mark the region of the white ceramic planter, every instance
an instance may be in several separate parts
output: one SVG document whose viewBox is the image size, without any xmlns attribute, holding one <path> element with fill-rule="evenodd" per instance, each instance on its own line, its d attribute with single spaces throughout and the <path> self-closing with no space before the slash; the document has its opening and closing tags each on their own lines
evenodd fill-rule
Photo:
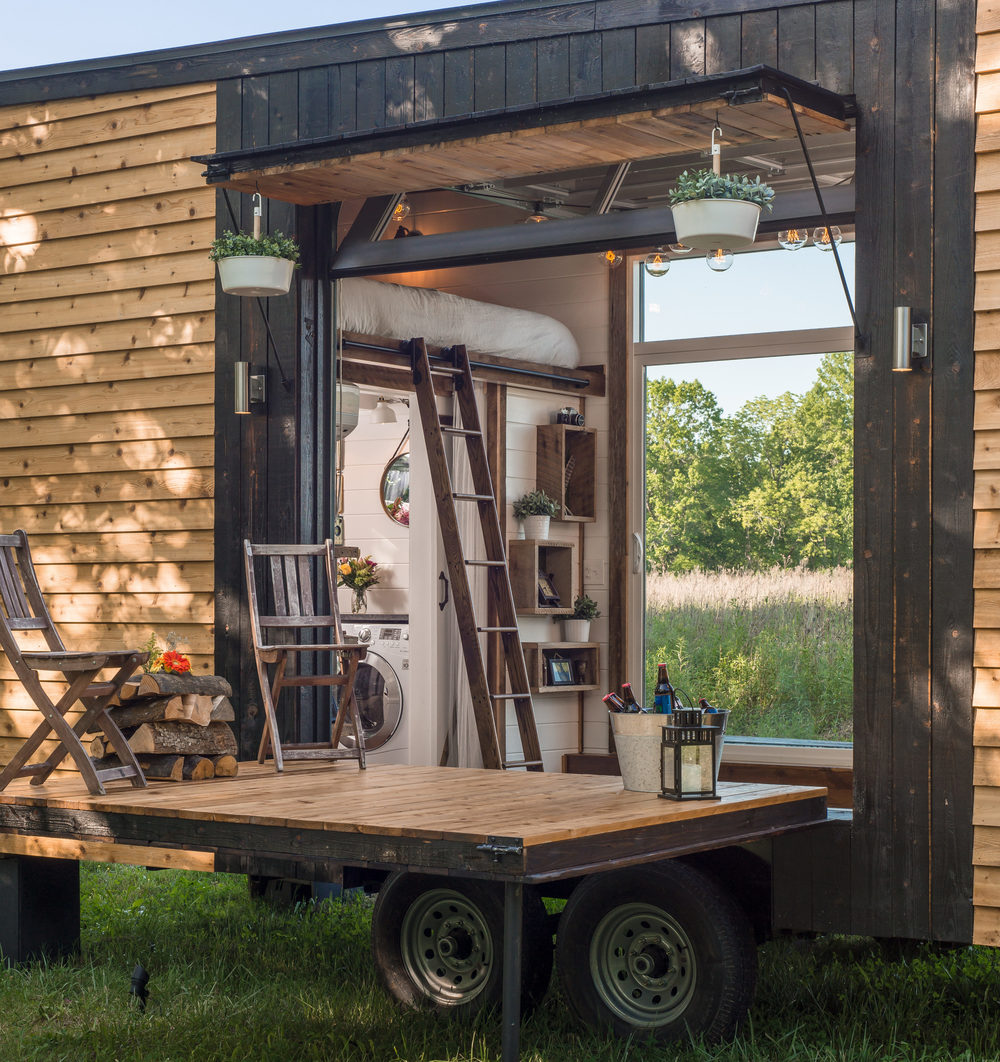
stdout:
<svg viewBox="0 0 1000 1062">
<path fill-rule="evenodd" d="M 584 643 L 589 641 L 591 621 L 586 619 L 563 619 L 562 623 L 563 631 L 563 639 L 567 642 L 577 642 Z"/>
<path fill-rule="evenodd" d="M 688 201 L 671 207 L 677 241 L 689 247 L 708 251 L 719 248 L 732 249 L 750 244 L 754 241 L 761 211 L 761 206 L 746 201 L 721 199 L 704 199 Z"/>
<path fill-rule="evenodd" d="M 524 517 L 523 524 L 525 537 L 528 539 L 548 539 L 551 517 L 538 515 Z"/>
<path fill-rule="evenodd" d="M 288 294 L 295 264 L 287 259 L 264 256 L 237 256 L 219 260 L 218 265 L 222 288 L 226 293 L 243 296 L 256 296 L 263 297 Z"/>
</svg>

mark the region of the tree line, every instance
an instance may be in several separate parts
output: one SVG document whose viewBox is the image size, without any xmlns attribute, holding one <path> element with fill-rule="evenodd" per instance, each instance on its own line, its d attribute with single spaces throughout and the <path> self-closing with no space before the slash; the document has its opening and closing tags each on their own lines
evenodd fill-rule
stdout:
<svg viewBox="0 0 1000 1062">
<path fill-rule="evenodd" d="M 803 566 L 819 569 L 852 564 L 853 490 L 853 355 L 843 352 L 824 355 L 814 385 L 804 394 L 785 393 L 774 398 L 759 397 L 747 402 L 735 415 L 725 416 L 713 393 L 697 381 L 650 380 L 647 384 L 646 459 L 646 568 L 657 572 Z"/>
</svg>

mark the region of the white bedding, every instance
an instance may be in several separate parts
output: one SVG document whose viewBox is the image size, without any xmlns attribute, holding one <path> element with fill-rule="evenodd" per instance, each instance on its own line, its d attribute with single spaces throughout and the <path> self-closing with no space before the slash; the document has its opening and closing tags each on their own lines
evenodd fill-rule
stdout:
<svg viewBox="0 0 1000 1062">
<path fill-rule="evenodd" d="M 579 364 L 579 349 L 571 332 L 561 323 L 542 314 L 472 300 L 431 289 L 411 287 L 366 279 L 351 278 L 340 281 L 340 325 L 344 331 L 397 339 L 422 338 L 430 345 L 445 346 L 464 344 L 469 351 L 573 369 Z"/>
</svg>

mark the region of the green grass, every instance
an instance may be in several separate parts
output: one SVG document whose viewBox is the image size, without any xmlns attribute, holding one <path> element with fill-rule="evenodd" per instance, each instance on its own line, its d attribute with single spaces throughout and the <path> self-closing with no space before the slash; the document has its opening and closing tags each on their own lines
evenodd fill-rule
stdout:
<svg viewBox="0 0 1000 1062">
<path fill-rule="evenodd" d="M 88 865 L 83 868 L 83 936 L 81 957 L 65 963 L 0 972 L 0 1057 L 6 1062 L 33 1060 L 80 1062 L 158 1062 L 188 1060 L 370 1062 L 495 1062 L 500 1054 L 500 1023 L 492 1016 L 470 1026 L 399 1010 L 378 989 L 369 953 L 370 901 L 327 902 L 280 913 L 248 899 L 244 878 Z M 732 1044 L 712 1047 L 696 1044 L 670 1048 L 590 1034 L 572 1019 L 561 1000 L 556 978 L 542 1007 L 523 1024 L 522 1057 L 526 1062 L 766 1062 L 984 1062 L 1000 1058 L 1000 970 L 997 951 L 976 947 L 943 952 L 919 945 L 908 958 L 891 960 L 871 941 L 834 939 L 776 942 L 763 949 L 757 1000 L 745 1032 Z M 130 974 L 137 960 L 151 971 L 149 1008 L 143 1016 L 129 1001 Z"/>
<path fill-rule="evenodd" d="M 853 625 L 849 572 L 696 572 L 681 576 L 652 576 L 648 584 L 646 627 L 646 690 L 652 691 L 658 661 L 666 661 L 674 684 L 683 688 L 691 698 L 705 697 L 718 707 L 731 709 L 728 733 L 753 736 L 848 741 L 852 738 L 853 684 Z"/>
</svg>

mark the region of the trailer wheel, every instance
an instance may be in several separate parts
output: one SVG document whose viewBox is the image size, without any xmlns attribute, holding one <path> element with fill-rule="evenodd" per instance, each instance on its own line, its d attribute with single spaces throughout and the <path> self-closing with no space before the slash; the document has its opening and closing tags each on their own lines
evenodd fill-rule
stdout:
<svg viewBox="0 0 1000 1062">
<path fill-rule="evenodd" d="M 594 875 L 584 880 L 573 892 L 560 920 L 556 960 L 566 998 L 579 1018 L 595 1028 L 610 1028 L 621 1037 L 650 1035 L 663 1042 L 700 1034 L 713 1041 L 734 1036 L 752 1001 L 756 977 L 756 954 L 750 922 L 731 897 L 711 878 L 681 863 L 669 862 Z"/>
<path fill-rule="evenodd" d="M 373 957 L 380 980 L 388 994 L 407 1007 L 423 1006 L 459 1017 L 472 1017 L 484 1008 L 500 1007 L 502 992 L 503 916 L 503 890 L 494 885 L 477 881 L 399 872 L 391 875 L 380 889 L 373 913 L 372 934 Z M 547 988 L 552 968 L 552 938 L 541 900 L 535 892 L 525 888 L 523 908 L 522 981 L 522 1008 L 526 1013 L 541 1001 Z"/>
</svg>

